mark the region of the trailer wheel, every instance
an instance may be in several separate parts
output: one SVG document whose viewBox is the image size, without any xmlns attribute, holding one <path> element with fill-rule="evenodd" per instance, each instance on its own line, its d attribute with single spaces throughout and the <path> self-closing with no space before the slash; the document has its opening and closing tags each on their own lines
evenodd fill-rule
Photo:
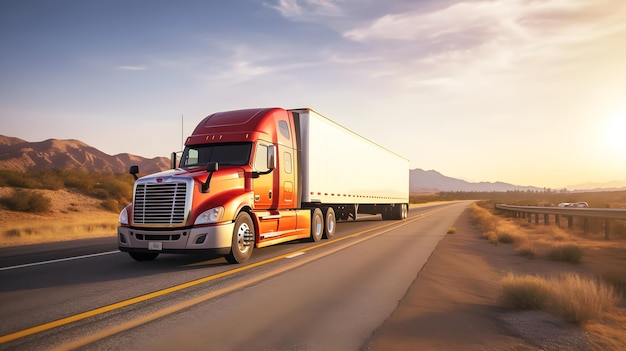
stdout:
<svg viewBox="0 0 626 351">
<path fill-rule="evenodd" d="M 225 256 L 227 261 L 232 264 L 243 263 L 250 259 L 253 249 L 255 241 L 254 225 L 249 214 L 245 212 L 240 212 L 236 219 L 232 237 L 231 250 L 229 254 Z"/>
<path fill-rule="evenodd" d="M 312 209 L 311 222 L 311 232 L 310 237 L 311 241 L 316 242 L 320 241 L 324 233 L 324 219 L 322 211 L 318 208 Z"/>
<path fill-rule="evenodd" d="M 133 252 L 129 252 L 129 254 L 134 260 L 139 261 L 151 261 L 155 259 L 160 254 L 158 253 L 143 253 Z"/>
<path fill-rule="evenodd" d="M 401 213 L 401 220 L 406 220 L 408 217 L 408 204 L 402 204 L 401 207 L 402 208 Z"/>
<path fill-rule="evenodd" d="M 401 205 L 396 205 L 393 209 L 393 214 L 392 214 L 390 219 L 403 220 L 407 219 L 408 215 L 408 208 L 407 204 L 399 204 Z"/>
<path fill-rule="evenodd" d="M 325 220 L 324 221 L 324 232 L 323 237 L 326 239 L 330 239 L 334 236 L 336 229 L 336 218 L 334 209 L 332 207 L 328 207 L 325 211 L 324 216 Z"/>
</svg>

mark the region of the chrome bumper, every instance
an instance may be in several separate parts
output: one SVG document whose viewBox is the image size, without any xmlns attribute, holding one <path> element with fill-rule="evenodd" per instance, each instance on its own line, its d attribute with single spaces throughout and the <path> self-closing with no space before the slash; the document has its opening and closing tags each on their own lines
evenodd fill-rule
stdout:
<svg viewBox="0 0 626 351">
<path fill-rule="evenodd" d="M 186 251 L 196 251 L 220 249 L 230 249 L 231 246 L 234 223 L 230 223 L 220 225 L 194 228 L 180 229 L 154 230 L 148 230 L 119 226 L 118 229 L 118 245 L 121 251 L 142 251 L 147 250 L 152 252 L 175 253 L 180 253 Z"/>
</svg>

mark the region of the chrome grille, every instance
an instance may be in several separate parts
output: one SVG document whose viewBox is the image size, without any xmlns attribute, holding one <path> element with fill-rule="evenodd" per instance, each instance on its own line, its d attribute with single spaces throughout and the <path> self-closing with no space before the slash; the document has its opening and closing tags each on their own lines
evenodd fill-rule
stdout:
<svg viewBox="0 0 626 351">
<path fill-rule="evenodd" d="M 165 183 L 138 183 L 135 188 L 134 200 L 133 219 L 134 224 L 184 224 L 186 212 L 186 204 L 187 182 L 167 182 Z"/>
</svg>

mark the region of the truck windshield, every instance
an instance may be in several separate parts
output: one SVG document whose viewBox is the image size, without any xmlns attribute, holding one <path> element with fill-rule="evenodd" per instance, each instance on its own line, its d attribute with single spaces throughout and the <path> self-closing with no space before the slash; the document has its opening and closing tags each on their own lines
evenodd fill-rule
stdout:
<svg viewBox="0 0 626 351">
<path fill-rule="evenodd" d="M 230 165 L 239 166 L 248 165 L 252 146 L 252 143 L 225 143 L 221 144 L 211 144 L 187 146 L 184 150 L 179 167 L 205 166 L 210 162 L 216 162 L 220 165 Z"/>
</svg>

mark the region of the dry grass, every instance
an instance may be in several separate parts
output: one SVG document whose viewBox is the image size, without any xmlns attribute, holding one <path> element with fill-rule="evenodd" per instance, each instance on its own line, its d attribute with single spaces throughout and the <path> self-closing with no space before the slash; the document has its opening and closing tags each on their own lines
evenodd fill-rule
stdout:
<svg viewBox="0 0 626 351">
<path fill-rule="evenodd" d="M 626 338 L 623 336 L 626 335 L 626 315 L 617 310 L 604 313 L 604 318 L 601 320 L 596 320 L 588 322 L 585 326 L 585 329 L 590 333 L 590 340 L 595 350 L 626 350 Z"/>
<path fill-rule="evenodd" d="M 554 272 L 563 271 L 563 266 L 557 269 L 557 261 L 578 264 L 572 269 L 585 274 L 581 275 L 572 274 L 560 275 L 554 273 L 555 278 L 544 278 L 531 275 L 516 276 L 511 274 L 503 280 L 502 291 L 502 304 L 510 308 L 528 308 L 543 309 L 567 321 L 581 325 L 588 333 L 595 350 L 626 350 L 626 310 L 623 299 L 626 295 L 626 242 L 618 235 L 612 233 L 610 241 L 605 240 L 603 233 L 584 233 L 579 229 L 570 230 L 558 227 L 553 223 L 549 225 L 529 223 L 527 218 L 507 218 L 494 215 L 487 207 L 473 206 L 472 213 L 475 223 L 483 232 L 483 237 L 494 243 L 502 242 L 498 237 L 500 233 L 514 234 L 515 253 L 531 258 L 535 257 L 543 261 L 542 266 L 554 261 Z M 547 268 L 534 271 L 544 274 L 553 269 Z M 618 227 L 619 222 L 612 224 L 612 229 Z M 492 228 L 488 232 L 484 228 Z"/>
<path fill-rule="evenodd" d="M 64 220 L 47 221 L 47 222 L 22 225 L 16 224 L 9 226 L 4 225 L 0 227 L 0 247 L 34 244 L 40 243 L 88 238 L 109 236 L 116 235 L 117 221 L 117 215 L 102 213 L 110 218 L 87 219 L 70 221 Z"/>
<path fill-rule="evenodd" d="M 101 201 L 87 196 L 65 190 L 38 190 L 51 200 L 51 209 L 45 214 L 26 213 L 6 210 L 0 210 L 0 247 L 22 245 L 96 237 L 115 236 L 118 218 L 118 214 L 103 210 L 101 206 Z M 13 188 L 0 188 L 0 196 L 6 196 L 13 193 Z"/>
<path fill-rule="evenodd" d="M 603 313 L 614 309 L 619 301 L 616 291 L 613 287 L 597 279 L 582 277 L 578 274 L 570 274 L 551 280 L 553 296 L 550 302 L 549 310 L 566 321 L 578 324 L 602 317 Z"/>
<path fill-rule="evenodd" d="M 613 287 L 599 280 L 580 276 L 572 273 L 553 278 L 545 278 L 529 275 L 517 276 L 510 273 L 502 281 L 502 290 L 501 301 L 504 307 L 511 309 L 534 310 L 545 310 L 571 323 L 582 324 L 592 320 L 601 318 L 605 312 L 612 311 L 616 308 L 619 298 Z"/>
<path fill-rule="evenodd" d="M 558 261 L 562 261 L 576 264 L 580 262 L 583 256 L 583 252 L 581 248 L 577 245 L 573 244 L 560 244 L 552 247 L 552 248 L 549 252 L 548 257 L 553 260 Z"/>
<path fill-rule="evenodd" d="M 515 252 L 520 255 L 532 258 L 537 256 L 537 250 L 534 244 L 528 239 L 523 239 L 516 242 L 515 248 Z"/>
<path fill-rule="evenodd" d="M 519 310 L 541 310 L 545 309 L 550 293 L 550 289 L 549 282 L 542 278 L 535 276 L 526 275 L 522 276 L 517 276 L 510 273 L 502 280 L 502 285 L 501 302 L 504 307 L 508 309 Z"/>
<path fill-rule="evenodd" d="M 513 223 L 499 219 L 487 210 L 475 204 L 471 204 L 472 217 L 475 225 L 476 225 L 483 230 L 483 237 L 491 243 L 495 245 L 499 243 L 510 244 L 524 240 L 525 235 L 519 231 L 519 227 Z"/>
</svg>

